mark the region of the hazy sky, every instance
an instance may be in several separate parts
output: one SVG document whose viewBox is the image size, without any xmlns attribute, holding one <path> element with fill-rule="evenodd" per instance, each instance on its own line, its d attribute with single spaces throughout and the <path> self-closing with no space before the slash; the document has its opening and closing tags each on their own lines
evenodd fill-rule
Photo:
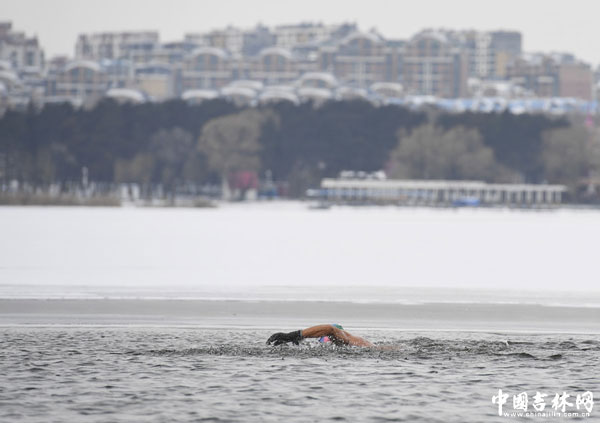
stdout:
<svg viewBox="0 0 600 423">
<path fill-rule="evenodd" d="M 498 29 L 520 30 L 524 36 L 524 49 L 528 51 L 571 51 L 582 59 L 595 65 L 600 63 L 600 49 L 596 46 L 600 35 L 599 15 L 600 0 L 425 0 L 406 1 L 362 0 L 220 0 L 216 1 L 192 0 L 0 0 L 0 19 L 12 21 L 15 28 L 24 31 L 29 35 L 37 34 L 47 55 L 64 54 L 72 55 L 77 34 L 84 32 L 135 30 L 159 30 L 163 42 L 181 39 L 184 33 L 207 30 L 232 25 L 249 28 L 259 22 L 268 25 L 306 21 L 329 23 L 355 22 L 364 30 L 375 27 L 387 38 L 407 38 L 424 27 L 442 27 L 455 29 L 470 28 L 483 30 Z"/>
</svg>

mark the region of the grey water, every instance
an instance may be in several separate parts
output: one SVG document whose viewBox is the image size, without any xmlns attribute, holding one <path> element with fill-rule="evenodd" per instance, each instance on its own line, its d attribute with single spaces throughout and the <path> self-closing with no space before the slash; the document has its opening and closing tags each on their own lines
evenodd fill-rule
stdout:
<svg viewBox="0 0 600 423">
<path fill-rule="evenodd" d="M 265 339 L 276 329 L 161 327 L 44 326 L 14 326 L 0 328 L 0 422 L 97 422 L 238 421 L 242 422 L 281 421 L 336 421 L 501 422 L 511 420 L 498 414 L 498 407 L 491 401 L 500 388 L 509 394 L 546 392 L 549 410 L 552 395 L 566 391 L 574 396 L 584 391 L 598 392 L 600 361 L 600 336 L 579 334 L 545 334 L 371 330 L 354 331 L 386 349 L 343 348 L 306 339 L 300 346 L 265 346 Z M 503 410 L 512 411 L 510 397 Z M 593 409 L 587 421 L 593 421 L 597 410 Z"/>
</svg>

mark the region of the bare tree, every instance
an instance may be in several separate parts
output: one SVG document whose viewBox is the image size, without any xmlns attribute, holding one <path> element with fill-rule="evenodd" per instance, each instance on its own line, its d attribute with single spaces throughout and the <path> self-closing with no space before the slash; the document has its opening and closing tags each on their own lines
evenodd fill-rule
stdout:
<svg viewBox="0 0 600 423">
<path fill-rule="evenodd" d="M 499 178 L 506 178 L 506 170 L 499 167 L 495 161 L 493 151 L 484 145 L 480 133 L 474 129 L 467 129 L 460 126 L 448 130 L 429 124 L 417 128 L 408 134 L 401 130 L 398 134 L 398 146 L 391 152 L 388 169 L 388 173 L 393 177 L 398 178 L 431 179 L 465 179 L 494 180 Z"/>
<path fill-rule="evenodd" d="M 567 128 L 561 128 L 544 132 L 542 140 L 542 160 L 544 168 L 544 175 L 548 182 L 565 184 L 572 188 L 576 188 L 577 184 L 583 179 L 589 177 L 591 172 L 599 170 L 600 166 L 600 141 L 597 135 L 581 125 L 574 125 Z"/>
<path fill-rule="evenodd" d="M 152 183 L 152 177 L 154 166 L 154 158 L 148 153 L 138 153 L 132 160 L 118 159 L 115 164 L 114 175 L 115 182 L 124 183 L 136 182 L 144 185 L 148 185 Z"/>
<path fill-rule="evenodd" d="M 130 160 L 121 159 L 116 161 L 114 172 L 114 177 L 117 182 L 137 182 L 147 189 L 151 183 L 161 184 L 173 200 L 177 186 L 185 182 L 195 182 L 189 178 L 195 174 L 190 169 L 199 163 L 198 157 L 199 155 L 195 148 L 192 134 L 180 128 L 176 127 L 171 129 L 162 129 L 153 134 L 150 139 L 148 151 L 138 153 Z"/>
<path fill-rule="evenodd" d="M 198 150 L 206 156 L 208 165 L 213 170 L 219 173 L 224 183 L 232 173 L 245 171 L 258 172 L 260 168 L 260 154 L 261 146 L 259 142 L 263 125 L 268 122 L 276 120 L 276 116 L 271 111 L 265 110 L 248 109 L 236 114 L 216 118 L 206 123 L 203 128 L 198 143 Z"/>
<path fill-rule="evenodd" d="M 162 129 L 153 135 L 150 141 L 150 150 L 155 160 L 155 179 L 165 186 L 166 191 L 173 195 L 177 185 L 184 182 L 183 170 L 186 162 L 196 153 L 192 135 L 188 132 L 180 128 L 176 127 L 169 130 Z"/>
</svg>

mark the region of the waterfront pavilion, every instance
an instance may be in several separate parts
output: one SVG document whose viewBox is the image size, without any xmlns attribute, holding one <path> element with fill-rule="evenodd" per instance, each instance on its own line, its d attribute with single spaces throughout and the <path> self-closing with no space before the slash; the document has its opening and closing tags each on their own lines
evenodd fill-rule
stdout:
<svg viewBox="0 0 600 423">
<path fill-rule="evenodd" d="M 463 204 L 489 206 L 536 207 L 547 207 L 559 205 L 566 187 L 561 185 L 535 184 L 492 184 L 480 181 L 422 180 L 394 180 L 370 178 L 359 179 L 345 178 L 333 179 L 327 178 L 322 180 L 321 189 L 316 192 L 312 192 L 313 196 L 332 203 L 362 203 L 437 206 L 445 206 Z"/>
</svg>

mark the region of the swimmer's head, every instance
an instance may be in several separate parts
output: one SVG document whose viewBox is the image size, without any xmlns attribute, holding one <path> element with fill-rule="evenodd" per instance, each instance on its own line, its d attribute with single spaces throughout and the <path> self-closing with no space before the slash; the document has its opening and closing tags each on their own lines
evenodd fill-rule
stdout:
<svg viewBox="0 0 600 423">
<path fill-rule="evenodd" d="M 330 342 L 332 341 L 330 337 L 329 336 L 326 336 L 319 338 L 319 342 L 324 343 Z M 339 324 L 332 324 L 332 326 L 337 327 L 335 328 L 342 329 L 343 331 L 343 327 Z"/>
</svg>

